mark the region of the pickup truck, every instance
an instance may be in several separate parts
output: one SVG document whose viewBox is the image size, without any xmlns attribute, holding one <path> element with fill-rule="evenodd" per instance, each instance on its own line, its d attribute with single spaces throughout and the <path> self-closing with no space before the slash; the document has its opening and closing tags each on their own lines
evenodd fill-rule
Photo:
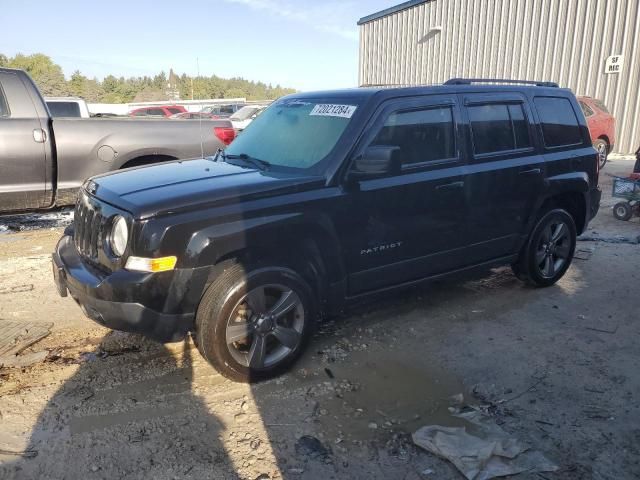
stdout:
<svg viewBox="0 0 640 480">
<path fill-rule="evenodd" d="M 231 142 L 236 135 L 229 120 L 199 122 L 122 118 L 53 118 L 37 87 L 25 71 L 0 67 L 0 213 L 44 209 L 75 203 L 77 191 L 87 177 L 114 170 L 166 161 L 211 155 Z"/>
<path fill-rule="evenodd" d="M 87 104 L 82 98 L 76 97 L 45 97 L 45 101 L 50 113 L 53 118 L 90 118 L 91 116 Z"/>
<path fill-rule="evenodd" d="M 515 81 L 453 79 L 440 86 L 343 90 L 295 94 L 275 101 L 227 148 L 209 159 L 166 163 L 93 177 L 85 185 L 76 206 L 73 225 L 67 228 L 53 255 L 53 273 L 59 293 L 74 298 L 88 317 L 110 328 L 141 333 L 163 340 L 176 340 L 191 332 L 202 355 L 227 378 L 252 382 L 273 376 L 291 366 L 309 340 L 317 317 L 341 311 L 345 305 L 401 288 L 469 270 L 509 264 L 517 277 L 538 288 L 555 284 L 571 265 L 578 234 L 582 233 L 599 209 L 598 156 L 592 145 L 587 124 L 573 93 L 552 83 L 520 81 L 517 85 L 482 85 Z"/>
</svg>

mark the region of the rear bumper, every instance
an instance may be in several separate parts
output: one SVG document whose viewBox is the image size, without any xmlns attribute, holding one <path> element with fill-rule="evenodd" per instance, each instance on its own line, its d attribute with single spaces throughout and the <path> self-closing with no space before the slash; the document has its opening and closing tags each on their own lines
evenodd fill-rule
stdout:
<svg viewBox="0 0 640 480">
<path fill-rule="evenodd" d="M 587 221 L 585 225 L 585 229 L 588 224 L 597 214 L 599 210 L 602 192 L 599 186 L 591 190 L 589 197 L 589 201 L 588 206 L 589 211 L 587 213 Z"/>
<path fill-rule="evenodd" d="M 60 240 L 52 257 L 53 276 L 60 296 L 71 295 L 87 317 L 108 328 L 141 334 L 163 342 L 180 340 L 193 329 L 196 303 L 190 301 L 191 296 L 188 292 L 195 270 L 178 270 L 156 274 L 133 272 L 122 270 L 106 274 L 85 263 L 74 247 L 71 236 L 65 235 Z"/>
</svg>

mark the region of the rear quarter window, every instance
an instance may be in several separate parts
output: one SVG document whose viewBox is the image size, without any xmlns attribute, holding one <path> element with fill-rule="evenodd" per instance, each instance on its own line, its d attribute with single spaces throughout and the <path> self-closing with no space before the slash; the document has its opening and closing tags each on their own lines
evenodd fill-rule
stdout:
<svg viewBox="0 0 640 480">
<path fill-rule="evenodd" d="M 583 142 L 579 121 L 569 99 L 562 97 L 535 97 L 534 102 L 540 118 L 544 143 L 546 147 L 550 148 L 580 144 Z"/>
</svg>

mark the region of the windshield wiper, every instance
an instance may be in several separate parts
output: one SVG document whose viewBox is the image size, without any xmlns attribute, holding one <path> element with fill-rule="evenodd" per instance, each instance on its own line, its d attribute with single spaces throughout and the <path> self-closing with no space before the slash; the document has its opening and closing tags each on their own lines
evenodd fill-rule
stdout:
<svg viewBox="0 0 640 480">
<path fill-rule="evenodd" d="M 236 159 L 239 159 L 247 162 L 251 164 L 260 170 L 266 170 L 272 165 L 268 161 L 262 160 L 251 156 L 245 153 L 237 154 L 225 154 L 223 151 L 222 157 L 224 161 Z"/>
</svg>

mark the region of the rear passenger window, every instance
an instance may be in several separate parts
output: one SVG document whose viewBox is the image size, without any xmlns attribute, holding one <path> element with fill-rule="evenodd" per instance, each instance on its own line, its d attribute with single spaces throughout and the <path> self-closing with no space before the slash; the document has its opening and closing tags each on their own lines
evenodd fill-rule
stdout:
<svg viewBox="0 0 640 480">
<path fill-rule="evenodd" d="M 400 147 L 400 153 L 403 165 L 450 159 L 457 157 L 454 121 L 451 106 L 426 109 L 397 112 L 392 113 L 387 119 L 383 127 L 374 140 L 371 145 L 391 145 Z"/>
<path fill-rule="evenodd" d="M 570 101 L 568 99 L 559 97 L 535 97 L 534 102 L 540 117 L 542 128 L 544 142 L 546 147 L 555 147 L 573 145 L 582 143 L 582 138 L 579 123 Z"/>
<path fill-rule="evenodd" d="M 528 127 L 528 122 L 521 104 L 496 104 L 468 106 L 468 111 L 472 130 L 474 149 L 475 154 L 486 154 L 526 148 L 532 146 Z"/>
<path fill-rule="evenodd" d="M 5 96 L 1 86 L 0 87 L 0 117 L 4 117 L 9 116 L 9 111 Z"/>
</svg>

